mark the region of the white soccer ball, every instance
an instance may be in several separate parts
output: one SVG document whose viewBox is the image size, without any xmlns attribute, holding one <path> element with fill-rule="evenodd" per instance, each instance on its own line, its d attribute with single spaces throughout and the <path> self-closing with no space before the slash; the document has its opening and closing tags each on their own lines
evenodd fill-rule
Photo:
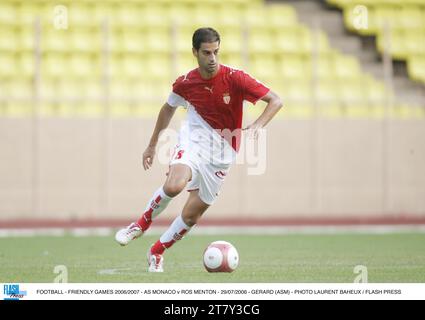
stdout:
<svg viewBox="0 0 425 320">
<path fill-rule="evenodd" d="M 210 244 L 205 251 L 203 259 L 204 266 L 208 272 L 232 272 L 238 267 L 239 263 L 239 255 L 235 247 L 231 244 L 225 241 L 217 241 Z"/>
</svg>

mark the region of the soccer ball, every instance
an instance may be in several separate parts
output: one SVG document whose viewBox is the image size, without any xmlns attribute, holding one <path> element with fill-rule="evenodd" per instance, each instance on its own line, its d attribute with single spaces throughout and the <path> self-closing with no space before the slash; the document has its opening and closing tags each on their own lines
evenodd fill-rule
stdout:
<svg viewBox="0 0 425 320">
<path fill-rule="evenodd" d="M 208 272 L 225 272 L 230 273 L 234 271 L 238 267 L 239 261 L 239 255 L 235 247 L 231 244 L 227 242 L 223 241 L 217 241 L 210 244 L 205 251 L 203 259 L 204 266 Z"/>
</svg>

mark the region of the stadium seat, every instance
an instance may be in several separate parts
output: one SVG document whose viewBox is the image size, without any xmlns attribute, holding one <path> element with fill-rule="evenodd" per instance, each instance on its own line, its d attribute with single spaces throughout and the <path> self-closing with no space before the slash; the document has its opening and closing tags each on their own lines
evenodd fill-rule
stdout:
<svg viewBox="0 0 425 320">
<path fill-rule="evenodd" d="M 8 26 L 4 27 L 0 25 L 0 51 L 3 52 L 15 52 L 19 50 L 20 48 L 19 37 L 17 33 L 14 28 Z"/>
<path fill-rule="evenodd" d="M 360 66 L 359 62 L 356 58 L 349 56 L 339 54 L 334 56 L 333 64 L 334 66 L 334 73 L 337 78 L 343 78 L 341 79 L 352 78 L 359 78 L 361 74 Z"/>
<path fill-rule="evenodd" d="M 115 32 L 111 43 L 111 47 L 113 51 L 122 52 L 126 52 L 132 54 L 142 53 L 147 51 L 147 45 L 145 41 L 145 36 L 143 32 L 132 30 L 133 31 L 119 32 L 121 33 Z"/>
<path fill-rule="evenodd" d="M 225 52 L 227 54 L 240 54 L 243 52 L 244 48 L 244 42 L 243 31 L 239 28 L 223 28 L 225 32 L 221 32 L 221 35 L 222 41 L 220 45 L 220 50 L 221 52 Z"/>
<path fill-rule="evenodd" d="M 221 62 L 232 67 L 240 69 L 246 69 L 246 62 L 242 52 L 239 54 L 222 54 L 221 56 Z"/>
<path fill-rule="evenodd" d="M 14 3 L 10 1 L 4 1 L 0 2 L 0 20 L 1 24 L 5 25 L 9 25 L 13 26 L 13 25 L 17 24 L 18 19 L 18 7 L 14 5 Z"/>
<path fill-rule="evenodd" d="M 278 68 L 276 69 L 283 78 L 292 79 L 307 79 L 307 80 L 311 78 L 311 72 L 312 72 L 310 60 L 305 59 L 301 56 L 293 55 L 286 56 L 282 56 L 278 64 Z"/>
<path fill-rule="evenodd" d="M 5 52 L 0 55 L 0 77 L 3 78 L 7 78 L 18 75 L 17 73 L 18 69 L 18 61 L 16 56 L 14 53 L 10 52 L 9 53 Z"/>
<path fill-rule="evenodd" d="M 275 44 L 273 36 L 270 33 L 260 29 L 260 30 L 255 29 L 251 28 L 249 32 L 248 49 L 251 52 L 255 52 L 253 53 L 260 54 L 275 53 L 277 48 L 274 44 Z"/>
<path fill-rule="evenodd" d="M 48 52 L 55 52 L 64 53 L 69 51 L 70 47 L 70 43 L 72 43 L 72 33 L 65 30 L 57 30 L 53 28 L 42 29 L 45 30 L 41 39 L 41 47 L 43 51 Z"/>
<path fill-rule="evenodd" d="M 153 54 L 157 53 L 166 54 L 170 54 L 172 48 L 171 43 L 171 37 L 169 28 L 161 28 L 151 29 L 152 28 L 145 30 L 144 44 L 146 45 L 146 51 Z"/>
<path fill-rule="evenodd" d="M 359 78 L 357 79 L 347 79 L 334 84 L 335 88 L 337 88 L 340 101 L 345 106 L 367 106 L 367 102 L 366 89 L 363 79 Z"/>
<path fill-rule="evenodd" d="M 82 53 L 91 53 L 93 54 L 97 52 L 102 52 L 104 44 L 101 33 L 97 31 L 90 29 L 81 29 L 79 30 L 67 31 L 71 33 L 71 37 L 70 48 L 73 52 Z"/>
<path fill-rule="evenodd" d="M 425 55 L 421 55 L 423 56 L 413 56 L 409 57 L 408 64 L 407 63 L 408 68 L 408 72 L 411 78 L 416 81 L 421 82 L 425 85 Z"/>
<path fill-rule="evenodd" d="M 303 41 L 300 34 L 301 32 L 299 27 L 291 27 L 289 28 L 284 28 L 275 34 L 274 39 L 274 45 L 276 49 L 279 53 L 285 54 L 297 54 L 304 51 L 303 45 Z"/>
<path fill-rule="evenodd" d="M 266 10 L 267 20 L 270 25 L 275 28 L 279 28 L 292 27 L 298 24 L 296 13 L 294 8 L 290 6 L 286 5 L 278 4 L 271 4 L 266 6 Z"/>
<path fill-rule="evenodd" d="M 339 101 L 339 95 L 338 82 L 328 81 L 322 81 L 318 83 L 314 93 L 315 98 L 317 99 L 320 105 L 320 106 L 333 105 L 338 103 Z"/>
<path fill-rule="evenodd" d="M 260 81 L 265 82 L 268 80 L 281 77 L 277 71 L 278 67 L 277 62 L 273 58 L 273 56 L 266 57 L 263 55 L 259 55 L 257 56 L 253 56 L 250 61 L 250 65 L 249 70 L 252 75 L 260 80 Z"/>
<path fill-rule="evenodd" d="M 386 101 L 389 95 L 388 91 L 383 83 L 378 81 L 372 77 L 368 75 L 364 76 L 363 75 L 363 79 L 366 90 L 366 95 L 370 106 L 382 105 L 385 104 Z"/>
</svg>

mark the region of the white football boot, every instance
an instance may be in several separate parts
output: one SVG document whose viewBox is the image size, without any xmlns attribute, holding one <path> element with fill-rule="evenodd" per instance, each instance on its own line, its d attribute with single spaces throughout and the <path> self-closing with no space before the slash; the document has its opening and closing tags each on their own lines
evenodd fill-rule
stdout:
<svg viewBox="0 0 425 320">
<path fill-rule="evenodd" d="M 138 238 L 143 235 L 143 232 L 139 225 L 135 223 L 132 223 L 127 227 L 118 231 L 115 236 L 115 240 L 122 246 L 125 246 L 133 240 Z"/>
<path fill-rule="evenodd" d="M 149 272 L 156 272 L 160 273 L 164 272 L 163 265 L 163 263 L 164 259 L 162 255 L 158 254 L 151 254 L 151 250 L 149 248 L 147 255 L 149 268 L 148 269 Z"/>
</svg>

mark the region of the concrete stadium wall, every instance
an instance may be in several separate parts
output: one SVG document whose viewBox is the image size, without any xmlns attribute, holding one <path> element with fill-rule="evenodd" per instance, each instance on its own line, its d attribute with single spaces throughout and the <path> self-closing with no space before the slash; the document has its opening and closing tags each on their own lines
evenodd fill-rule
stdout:
<svg viewBox="0 0 425 320">
<path fill-rule="evenodd" d="M 238 218 L 274 219 L 295 218 L 392 217 L 405 214 L 425 218 L 425 120 L 391 120 L 388 124 L 388 139 L 383 139 L 385 128 L 382 120 L 338 119 L 277 119 L 268 126 L 267 141 L 267 172 L 258 176 L 247 175 L 248 165 L 234 165 L 227 179 L 217 202 L 206 214 L 209 219 Z M 164 182 L 167 165 L 156 162 L 152 169 L 146 173 L 141 166 L 141 156 L 154 126 L 154 120 L 125 119 L 39 119 L 36 131 L 31 119 L 2 119 L 0 121 L 0 220 L 28 218 L 38 219 L 133 219 L 141 213 L 152 193 Z M 179 213 L 187 196 L 185 191 L 169 207 L 162 218 L 167 219 Z M 175 119 L 171 127 L 178 127 L 181 120 Z"/>
</svg>

